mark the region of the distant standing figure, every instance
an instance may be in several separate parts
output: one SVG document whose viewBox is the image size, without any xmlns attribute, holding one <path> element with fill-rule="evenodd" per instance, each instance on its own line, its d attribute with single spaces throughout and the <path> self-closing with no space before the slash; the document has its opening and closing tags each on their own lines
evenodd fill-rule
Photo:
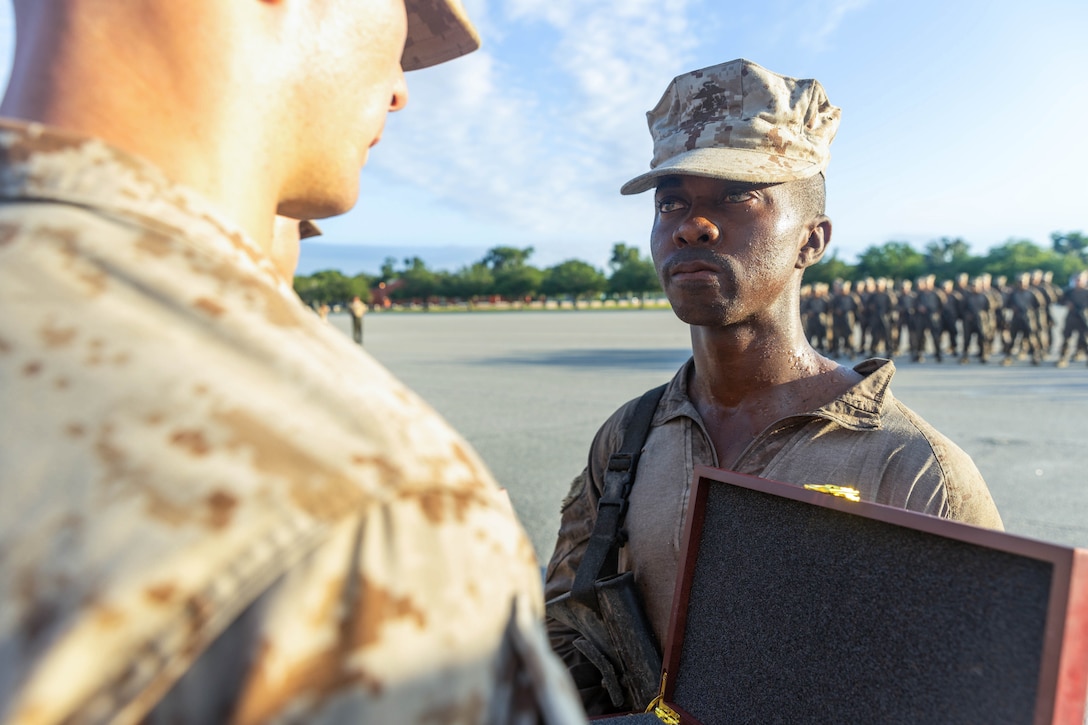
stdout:
<svg viewBox="0 0 1088 725">
<path fill-rule="evenodd" d="M 366 304 L 362 302 L 360 298 L 356 295 L 353 299 L 349 307 L 349 311 L 352 319 L 352 333 L 354 341 L 360 345 L 363 345 L 363 319 L 367 309 Z"/>
<path fill-rule="evenodd" d="M 897 305 L 897 298 L 888 285 L 888 279 L 881 278 L 876 281 L 875 290 L 870 291 L 866 306 L 866 316 L 870 332 L 870 355 L 876 356 L 879 349 L 890 358 L 897 353 L 897 341 L 893 333 L 895 323 L 893 314 Z"/>
<path fill-rule="evenodd" d="M 328 316 L 330 311 L 330 307 L 327 303 L 323 302 L 319 306 L 318 311 L 319 317 L 324 321 L 328 322 Z"/>
<path fill-rule="evenodd" d="M 1006 297 L 1005 306 L 1010 312 L 1008 323 L 1009 336 L 1004 350 L 1005 354 L 1004 365 L 1010 365 L 1018 349 L 1030 353 L 1032 365 L 1038 365 L 1042 362 L 1044 351 L 1039 340 L 1038 319 L 1038 311 L 1046 302 L 1030 285 L 1030 273 L 1022 273 L 1018 279 L 1015 286 Z"/>
<path fill-rule="evenodd" d="M 960 363 L 965 365 L 969 360 L 968 352 L 973 338 L 978 346 L 979 363 L 986 363 L 992 348 L 993 311 L 990 298 L 986 293 L 984 279 L 975 278 L 963 297 L 962 310 L 963 333 Z"/>
<path fill-rule="evenodd" d="M 1061 301 L 1067 310 L 1064 327 L 1058 367 L 1067 367 L 1071 356 L 1075 358 L 1078 353 L 1083 350 L 1088 350 L 1088 269 L 1077 274 L 1071 281 L 1070 287 L 1063 293 Z"/>
</svg>

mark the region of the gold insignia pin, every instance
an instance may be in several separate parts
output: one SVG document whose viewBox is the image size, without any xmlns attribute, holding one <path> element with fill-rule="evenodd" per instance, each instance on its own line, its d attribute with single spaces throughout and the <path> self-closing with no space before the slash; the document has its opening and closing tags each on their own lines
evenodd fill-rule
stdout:
<svg viewBox="0 0 1088 725">
<path fill-rule="evenodd" d="M 856 502 L 860 502 L 860 493 L 856 488 L 833 485 L 827 485 L 806 484 L 803 488 L 843 498 Z"/>
</svg>

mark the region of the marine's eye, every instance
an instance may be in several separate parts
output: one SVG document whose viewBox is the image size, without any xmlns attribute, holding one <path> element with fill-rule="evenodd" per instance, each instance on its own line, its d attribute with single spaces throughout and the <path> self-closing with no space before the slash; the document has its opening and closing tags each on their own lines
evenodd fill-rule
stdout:
<svg viewBox="0 0 1088 725">
<path fill-rule="evenodd" d="M 723 198 L 723 201 L 727 203 L 743 203 L 753 198 L 753 192 L 746 190 L 740 190 L 736 191 L 731 191 L 726 193 Z"/>
<path fill-rule="evenodd" d="M 686 208 L 686 203 L 681 200 L 674 197 L 665 197 L 656 201 L 657 211 L 660 213 L 668 213 L 681 210 Z"/>
</svg>

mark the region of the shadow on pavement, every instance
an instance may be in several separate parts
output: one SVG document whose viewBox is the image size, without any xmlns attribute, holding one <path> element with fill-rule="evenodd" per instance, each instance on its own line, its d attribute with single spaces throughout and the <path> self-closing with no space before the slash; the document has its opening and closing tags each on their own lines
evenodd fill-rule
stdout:
<svg viewBox="0 0 1088 725">
<path fill-rule="evenodd" d="M 690 357 L 691 353 L 689 349 L 623 349 L 569 350 L 495 358 L 485 358 L 475 361 L 483 365 L 524 365 L 581 368 L 610 368 L 655 370 L 660 369 L 674 371 Z"/>
</svg>

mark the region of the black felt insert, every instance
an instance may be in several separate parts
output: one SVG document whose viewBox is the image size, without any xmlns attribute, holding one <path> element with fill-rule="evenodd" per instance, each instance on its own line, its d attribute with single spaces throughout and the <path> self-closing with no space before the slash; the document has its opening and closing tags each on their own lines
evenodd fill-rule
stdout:
<svg viewBox="0 0 1088 725">
<path fill-rule="evenodd" d="M 731 485 L 713 483 L 707 499 L 702 540 L 694 571 L 680 669 L 672 675 L 677 686 L 672 700 L 704 723 L 1028 723 L 1032 722 L 1052 571 L 1049 563 Z"/>
</svg>

